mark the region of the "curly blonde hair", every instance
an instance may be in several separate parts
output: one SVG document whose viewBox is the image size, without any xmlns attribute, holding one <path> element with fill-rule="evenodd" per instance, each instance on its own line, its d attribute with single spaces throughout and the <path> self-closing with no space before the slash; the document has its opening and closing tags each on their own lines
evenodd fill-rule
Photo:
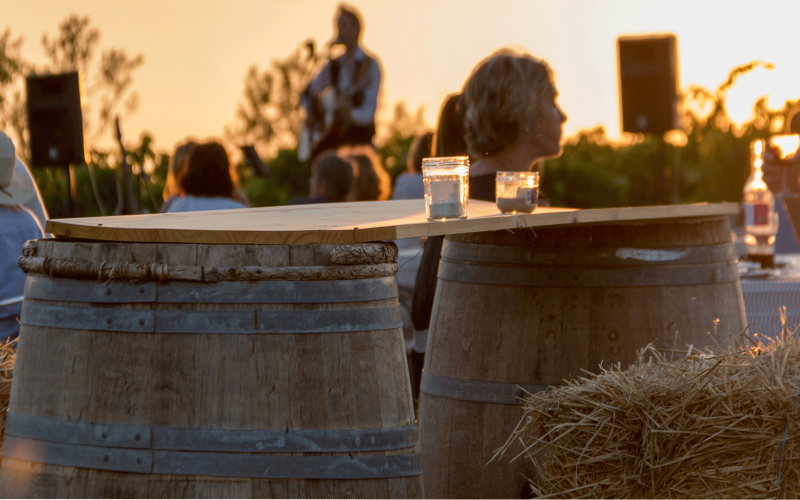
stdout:
<svg viewBox="0 0 800 500">
<path fill-rule="evenodd" d="M 501 49 L 479 63 L 465 84 L 463 91 L 463 100 L 465 107 L 463 116 L 464 136 L 470 156 L 477 158 L 498 153 L 514 144 L 518 139 L 521 132 L 529 128 L 536 120 L 540 104 L 548 95 L 555 92 L 552 80 L 552 71 L 546 62 L 528 54 L 507 49 Z"/>
</svg>

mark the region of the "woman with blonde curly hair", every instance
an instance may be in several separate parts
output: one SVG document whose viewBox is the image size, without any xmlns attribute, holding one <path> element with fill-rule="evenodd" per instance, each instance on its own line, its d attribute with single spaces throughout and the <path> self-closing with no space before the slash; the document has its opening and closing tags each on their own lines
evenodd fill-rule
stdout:
<svg viewBox="0 0 800 500">
<path fill-rule="evenodd" d="M 493 54 L 478 65 L 465 84 L 461 97 L 463 132 L 471 161 L 470 172 L 470 197 L 490 201 L 495 201 L 494 179 L 497 171 L 530 171 L 537 160 L 561 155 L 562 126 L 567 117 L 557 103 L 557 92 L 553 79 L 552 71 L 545 61 L 535 58 L 529 54 L 504 49 Z"/>
</svg>

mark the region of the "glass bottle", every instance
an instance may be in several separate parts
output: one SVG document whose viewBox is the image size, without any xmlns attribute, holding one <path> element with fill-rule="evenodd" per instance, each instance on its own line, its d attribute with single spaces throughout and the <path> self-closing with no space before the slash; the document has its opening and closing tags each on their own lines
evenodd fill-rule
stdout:
<svg viewBox="0 0 800 500">
<path fill-rule="evenodd" d="M 764 267 L 774 267 L 775 241 L 778 228 L 778 216 L 775 210 L 775 197 L 764 182 L 762 169 L 763 163 L 764 141 L 759 139 L 751 142 L 751 174 L 744 187 L 745 243 L 748 259 L 759 263 Z"/>
</svg>

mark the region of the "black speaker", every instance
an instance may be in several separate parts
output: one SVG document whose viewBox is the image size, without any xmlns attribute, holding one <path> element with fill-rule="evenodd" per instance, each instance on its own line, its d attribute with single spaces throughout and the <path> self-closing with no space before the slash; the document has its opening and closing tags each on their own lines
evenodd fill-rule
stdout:
<svg viewBox="0 0 800 500">
<path fill-rule="evenodd" d="M 624 132 L 661 134 L 679 127 L 677 111 L 678 96 L 677 41 L 675 35 L 649 35 L 637 37 L 629 36 L 618 38 L 618 57 L 620 92 L 620 109 L 622 128 Z"/>
<path fill-rule="evenodd" d="M 28 125 L 30 134 L 31 165 L 38 167 L 56 166 L 67 167 L 71 164 L 86 163 L 85 158 L 81 100 L 80 77 L 76 71 L 62 74 L 44 75 L 30 75 L 26 79 Z"/>
</svg>

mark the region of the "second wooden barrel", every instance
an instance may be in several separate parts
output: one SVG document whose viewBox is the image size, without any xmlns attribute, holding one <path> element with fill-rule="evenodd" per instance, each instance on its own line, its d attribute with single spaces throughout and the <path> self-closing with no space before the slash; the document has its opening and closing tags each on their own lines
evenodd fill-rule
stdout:
<svg viewBox="0 0 800 500">
<path fill-rule="evenodd" d="M 7 497 L 227 497 L 371 497 L 422 498 L 421 463 L 394 277 L 396 250 L 393 244 L 266 246 L 246 245 L 136 244 L 43 240 L 28 245 L 21 263 L 28 272 L 17 361 L 0 467 L 0 490 Z"/>
<path fill-rule="evenodd" d="M 746 322 L 736 259 L 727 217 L 654 223 L 616 224 L 492 232 L 448 236 L 444 243 L 422 381 L 420 408 L 420 426 L 426 494 L 433 498 L 519 498 L 526 489 L 525 477 L 534 478 L 532 463 L 524 457 L 509 464 L 510 455 L 488 463 L 523 415 L 516 399 L 525 390 L 535 392 L 582 375 L 581 370 L 597 371 L 598 364 L 622 363 L 623 367 L 635 360 L 637 351 L 653 341 L 659 349 L 685 349 L 687 344 L 706 346 L 714 333 L 722 340 L 741 333 Z"/>
</svg>

